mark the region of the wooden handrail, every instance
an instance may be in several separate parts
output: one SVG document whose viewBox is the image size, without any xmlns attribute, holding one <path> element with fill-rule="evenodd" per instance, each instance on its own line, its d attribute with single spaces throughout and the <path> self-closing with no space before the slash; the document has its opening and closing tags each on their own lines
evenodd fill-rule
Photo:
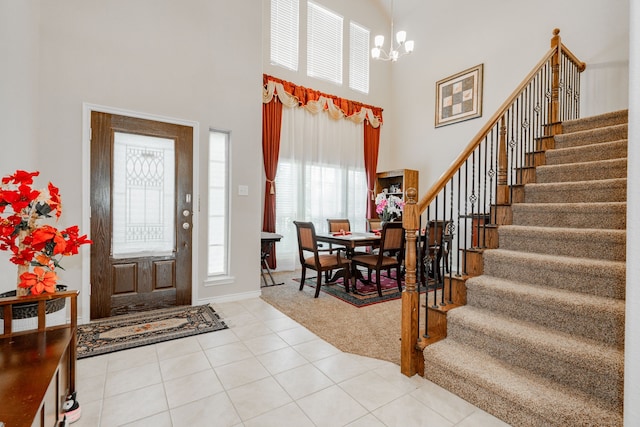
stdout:
<svg viewBox="0 0 640 427">
<path fill-rule="evenodd" d="M 477 147 L 490 130 L 494 127 L 499 120 L 518 97 L 520 93 L 530 82 L 537 73 L 540 68 L 555 54 L 557 49 L 551 48 L 547 53 L 531 71 L 500 107 L 487 123 L 483 126 L 463 151 L 459 155 L 450 166 L 430 188 L 420 200 L 417 205 L 418 213 L 421 215 L 446 184 L 455 174 Z"/>
<path fill-rule="evenodd" d="M 572 61 L 577 68 L 579 72 L 583 72 L 586 68 L 586 63 L 581 61 L 563 44 L 561 44 L 561 49 L 564 54 L 568 57 L 568 59 Z"/>
<path fill-rule="evenodd" d="M 450 184 L 449 216 L 454 217 L 455 178 L 458 174 L 458 188 L 461 184 L 461 176 L 464 172 L 465 191 L 468 178 L 465 164 L 478 153 L 482 152 L 482 143 L 489 145 L 484 151 L 485 163 L 483 167 L 478 161 L 478 189 L 481 184 L 480 171 L 487 173 L 477 196 L 472 182 L 472 197 L 463 197 L 465 222 L 469 217 L 466 202 L 470 200 L 471 214 L 492 212 L 492 224 L 498 224 L 508 220 L 510 212 L 506 209 L 513 201 L 514 188 L 530 179 L 530 169 L 539 150 L 533 149 L 534 143 L 544 147 L 542 140 L 562 133 L 562 120 L 579 117 L 579 107 L 566 101 L 564 94 L 564 69 L 577 70 L 578 74 L 586 68 L 586 64 L 582 62 L 561 43 L 560 30 L 554 29 L 550 49 L 525 77 L 445 171 L 418 201 L 416 188 L 406 189 L 407 199 L 403 214 L 403 225 L 407 238 L 405 261 L 406 272 L 405 287 L 402 297 L 401 372 L 409 377 L 424 370 L 424 361 L 421 357 L 420 322 L 419 317 L 420 303 L 416 280 L 416 253 L 414 245 L 422 214 L 433 205 L 438 216 L 438 199 Z M 467 271 L 467 230 L 466 226 L 459 233 L 464 236 L 461 247 L 458 239 L 458 249 L 464 249 L 461 272 L 458 264 L 458 274 L 478 273 L 477 264 L 471 263 L 472 267 Z M 531 117 L 520 111 L 520 102 L 530 102 L 532 86 L 537 93 L 537 106 L 529 104 Z M 445 303 L 445 289 L 442 281 L 441 300 L 438 306 L 434 295 L 434 308 L 454 303 L 452 299 L 452 282 L 450 277 L 449 286 L 449 302 Z M 424 325 L 424 338 L 430 339 L 428 325 L 429 314 L 427 310 Z M 474 205 L 483 192 L 482 210 L 475 211 Z M 471 165 L 471 182 L 476 175 L 476 164 Z M 445 206 L 446 196 L 444 194 L 441 214 L 446 217 Z M 532 116 L 538 129 L 530 130 Z M 487 149 L 491 158 L 487 164 Z M 458 221 L 463 217 L 458 210 Z M 471 230 L 471 243 L 474 238 Z M 460 194 L 457 203 L 461 203 Z M 487 207 L 486 202 L 493 204 Z"/>
</svg>

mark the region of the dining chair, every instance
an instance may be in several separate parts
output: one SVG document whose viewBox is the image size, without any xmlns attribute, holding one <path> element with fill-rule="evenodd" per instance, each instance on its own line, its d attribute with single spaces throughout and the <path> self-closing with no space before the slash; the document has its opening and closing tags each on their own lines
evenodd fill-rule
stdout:
<svg viewBox="0 0 640 427">
<path fill-rule="evenodd" d="M 399 291 L 402 291 L 401 274 L 405 244 L 405 232 L 402 226 L 402 222 L 397 222 L 387 222 L 382 226 L 379 250 L 374 254 L 362 254 L 354 255 L 351 260 L 354 269 L 359 266 L 366 267 L 368 274 L 368 280 L 371 281 L 372 277 L 372 271 L 375 270 L 376 274 L 376 285 L 379 296 L 382 296 L 381 279 L 381 270 L 391 271 L 392 267 L 396 269 L 396 280 Z"/>
<path fill-rule="evenodd" d="M 346 251 L 345 248 L 334 248 L 330 253 L 322 254 L 322 252 L 329 252 L 329 249 L 319 249 L 318 246 L 314 224 L 310 222 L 293 221 L 296 227 L 297 233 L 299 252 L 299 256 L 302 269 L 300 286 L 299 290 L 302 291 L 306 278 L 306 269 L 309 268 L 317 272 L 317 280 L 315 294 L 315 299 L 319 296 L 322 280 L 322 273 L 333 270 L 344 270 L 344 284 L 346 292 L 349 293 L 350 271 L 351 273 L 350 261 L 346 256 L 341 255 L 341 251 Z"/>
<path fill-rule="evenodd" d="M 350 219 L 327 219 L 328 228 L 328 232 L 330 233 L 347 232 L 351 232 L 350 225 Z M 325 273 L 325 280 L 328 281 L 332 271 L 328 270 Z M 329 253 L 333 253 L 333 244 L 329 243 Z"/>
<path fill-rule="evenodd" d="M 327 219 L 328 228 L 328 232 L 331 233 L 343 231 L 347 232 L 351 231 L 350 227 L 350 223 L 349 219 Z"/>
<path fill-rule="evenodd" d="M 442 269 L 445 273 L 449 271 L 448 258 L 451 235 L 451 221 L 435 220 L 430 220 L 425 234 L 420 237 L 421 247 L 421 251 L 423 255 L 424 267 L 422 270 L 422 283 L 426 285 L 430 275 L 437 284 L 441 283 L 444 275 Z"/>
<path fill-rule="evenodd" d="M 369 232 L 380 231 L 382 222 L 383 221 L 379 218 L 367 218 L 368 229 L 367 231 Z"/>
<path fill-rule="evenodd" d="M 327 219 L 328 229 L 328 233 L 347 232 L 351 231 L 350 227 L 350 223 L 349 219 Z M 330 253 L 334 246 L 330 243 L 329 244 Z"/>
</svg>

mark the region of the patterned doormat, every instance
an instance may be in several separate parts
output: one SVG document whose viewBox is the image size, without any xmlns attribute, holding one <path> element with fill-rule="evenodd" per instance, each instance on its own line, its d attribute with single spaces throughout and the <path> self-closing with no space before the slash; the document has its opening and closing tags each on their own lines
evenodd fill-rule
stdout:
<svg viewBox="0 0 640 427">
<path fill-rule="evenodd" d="M 182 306 L 139 313 L 117 316 L 101 320 L 93 321 L 88 324 L 78 326 L 77 339 L 77 355 L 78 359 L 156 343 L 229 328 L 210 305 L 202 305 L 200 306 Z"/>
<path fill-rule="evenodd" d="M 357 280 L 357 291 L 354 293 L 350 285 L 350 293 L 346 292 L 342 279 L 332 283 L 325 283 L 324 276 L 321 286 L 321 291 L 340 299 L 356 307 L 365 307 L 374 304 L 398 299 L 402 297 L 402 293 L 398 290 L 396 279 L 393 275 L 388 277 L 386 274 L 381 274 L 381 280 L 382 298 L 378 294 L 375 282 L 376 277 L 375 272 L 372 272 L 372 282 L 367 283 Z M 316 285 L 316 277 L 309 277 L 305 279 L 305 285 L 315 289 Z M 425 291 L 425 287 L 420 287 L 420 293 Z M 432 290 L 433 285 L 429 285 L 429 290 Z M 404 289 L 404 279 L 401 283 Z M 299 283 L 300 279 L 293 279 Z"/>
</svg>

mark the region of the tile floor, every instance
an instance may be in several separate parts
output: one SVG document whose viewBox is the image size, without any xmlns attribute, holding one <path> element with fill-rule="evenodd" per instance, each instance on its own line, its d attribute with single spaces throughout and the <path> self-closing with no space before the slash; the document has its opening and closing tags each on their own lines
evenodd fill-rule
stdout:
<svg viewBox="0 0 640 427">
<path fill-rule="evenodd" d="M 409 378 L 401 374 L 398 366 L 392 363 L 341 352 L 259 298 L 213 305 L 230 328 L 225 330 L 85 359 L 78 360 L 77 386 L 82 415 L 73 427 L 151 426 L 264 427 L 348 426 L 352 427 L 401 426 L 463 427 L 508 426 L 499 420 L 436 385 L 417 376 Z"/>
</svg>

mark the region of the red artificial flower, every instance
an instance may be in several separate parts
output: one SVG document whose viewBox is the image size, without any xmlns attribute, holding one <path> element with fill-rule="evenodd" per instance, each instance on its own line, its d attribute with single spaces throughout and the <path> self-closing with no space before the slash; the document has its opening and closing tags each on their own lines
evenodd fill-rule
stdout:
<svg viewBox="0 0 640 427">
<path fill-rule="evenodd" d="M 35 267 L 32 274 L 31 272 L 26 272 L 20 275 L 21 282 L 17 285 L 20 287 L 29 289 L 32 295 L 38 295 L 44 292 L 51 293 L 55 292 L 55 286 L 57 282 L 57 275 L 52 271 L 46 271 L 40 267 Z"/>
<path fill-rule="evenodd" d="M 52 254 L 62 254 L 65 252 L 66 242 L 61 232 L 54 227 L 48 225 L 44 225 L 34 230 L 31 234 L 31 246 L 36 250 L 42 250 L 49 242 L 53 241 L 55 246 L 53 248 Z"/>
<path fill-rule="evenodd" d="M 41 253 L 41 254 L 35 256 L 35 262 L 36 262 L 40 265 L 48 268 L 52 271 L 55 267 L 55 263 L 50 257 L 46 255 Z"/>
<path fill-rule="evenodd" d="M 56 209 L 56 218 L 60 218 L 62 212 L 61 205 L 61 199 L 59 193 L 59 189 L 49 182 L 48 186 L 48 190 L 50 195 L 50 199 L 48 203 L 52 211 Z"/>
<path fill-rule="evenodd" d="M 50 217 L 55 210 L 56 220 L 61 217 L 62 205 L 59 189 L 50 182 L 45 191 L 49 194 L 32 189 L 33 180 L 40 173 L 17 170 L 14 174 L 3 177 L 0 182 L 0 214 L 6 213 L 0 220 L 0 249 L 11 253 L 10 262 L 20 266 L 35 266 L 39 269 L 21 278 L 19 286 L 31 289 L 33 294 L 38 294 L 44 291 L 53 293 L 57 276 L 52 272 L 57 267 L 63 268 L 59 264 L 61 257 L 78 254 L 80 245 L 93 243 L 86 235 L 80 236 L 78 226 L 73 226 L 61 231 L 51 225 L 39 225 L 39 221 Z M 45 269 L 52 270 L 45 274 Z M 7 205 L 12 210 L 6 210 Z"/>
<path fill-rule="evenodd" d="M 87 235 L 78 236 L 79 234 L 79 230 L 78 226 L 72 226 L 62 231 L 62 233 L 67 239 L 65 243 L 65 251 L 62 255 L 67 256 L 74 255 L 78 254 L 78 249 L 80 245 L 85 244 L 92 244 L 93 242 L 87 238 Z"/>
<path fill-rule="evenodd" d="M 38 171 L 34 172 L 28 172 L 21 170 L 17 170 L 15 174 L 13 175 L 6 176 L 2 178 L 2 183 L 5 184 L 11 183 L 18 184 L 22 184 L 31 185 L 33 182 L 33 177 L 38 176 L 39 172 Z"/>
<path fill-rule="evenodd" d="M 25 208 L 40 195 L 40 192 L 36 190 L 32 190 L 30 186 L 25 184 L 19 186 L 17 191 L 4 191 L 3 197 L 6 203 L 11 205 L 15 213 L 21 212 Z"/>
</svg>

